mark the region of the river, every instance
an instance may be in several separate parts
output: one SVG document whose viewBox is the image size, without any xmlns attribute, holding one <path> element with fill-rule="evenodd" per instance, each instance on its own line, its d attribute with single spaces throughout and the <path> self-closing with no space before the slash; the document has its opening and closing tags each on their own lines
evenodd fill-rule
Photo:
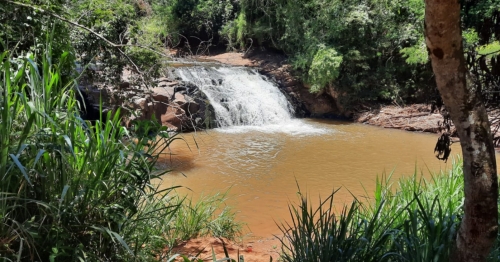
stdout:
<svg viewBox="0 0 500 262">
<path fill-rule="evenodd" d="M 377 176 L 392 174 L 392 182 L 404 175 L 411 176 L 415 172 L 429 178 L 431 173 L 445 170 L 451 166 L 451 160 L 445 163 L 436 159 L 433 152 L 438 135 L 407 132 L 345 122 L 307 119 L 294 119 L 292 107 L 276 85 L 255 70 L 241 67 L 209 66 L 198 66 L 180 67 L 174 70 L 178 78 L 196 85 L 204 92 L 215 111 L 216 122 L 220 128 L 182 135 L 183 140 L 177 140 L 170 147 L 170 153 L 160 158 L 159 168 L 174 170 L 163 177 L 162 186 L 182 185 L 179 194 L 191 194 L 194 199 L 219 192 L 228 192 L 227 204 L 238 210 L 237 219 L 247 223 L 246 232 L 258 237 L 266 237 L 280 233 L 276 224 L 289 220 L 288 204 L 297 202 L 298 187 L 316 203 L 320 196 L 326 197 L 334 190 L 341 188 L 336 194 L 335 201 L 340 206 L 351 201 L 356 197 L 372 196 Z M 452 155 L 457 156 L 460 151 L 459 144 L 453 144 Z"/>
<path fill-rule="evenodd" d="M 415 133 L 344 122 L 306 119 L 308 120 L 297 120 L 321 131 L 321 134 L 290 134 L 279 132 L 266 132 L 249 130 L 211 130 L 183 135 L 184 141 L 178 140 L 171 145 L 171 152 L 175 155 L 169 155 L 162 158 L 159 164 L 165 168 L 170 167 L 175 169 L 164 177 L 163 186 L 180 185 L 186 188 L 180 190 L 180 194 L 192 194 L 195 199 L 201 196 L 229 190 L 227 204 L 232 206 L 239 212 L 236 218 L 249 224 L 246 230 L 256 236 L 264 237 L 280 233 L 275 223 L 286 220 L 289 216 L 287 204 L 297 200 L 297 184 L 315 200 L 321 195 L 326 196 L 333 190 L 342 187 L 336 195 L 336 203 L 341 204 L 352 201 L 353 195 L 358 197 L 371 196 L 374 189 L 376 177 L 393 172 L 392 181 L 404 175 L 409 176 L 416 171 L 426 177 L 431 173 L 451 167 L 451 161 L 445 163 L 436 159 L 433 152 L 437 138 L 436 134 Z M 452 155 L 456 156 L 461 151 L 458 143 L 452 146 Z"/>
</svg>

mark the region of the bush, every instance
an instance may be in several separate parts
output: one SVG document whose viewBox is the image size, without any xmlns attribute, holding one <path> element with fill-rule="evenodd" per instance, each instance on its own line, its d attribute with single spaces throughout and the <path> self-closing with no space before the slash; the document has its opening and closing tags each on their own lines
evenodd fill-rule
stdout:
<svg viewBox="0 0 500 262">
<path fill-rule="evenodd" d="M 242 49 L 246 48 L 246 44 L 245 37 L 248 33 L 249 27 L 248 29 L 247 20 L 244 12 L 240 12 L 237 18 L 231 21 L 224 25 L 221 31 L 221 36 L 222 34 L 227 42 L 228 49 L 234 48 L 238 48 Z"/>
<path fill-rule="evenodd" d="M 158 3 L 153 6 L 156 13 L 163 16 L 170 33 L 173 35 L 173 38 L 179 37 L 191 43 L 198 45 L 207 42 L 215 45 L 219 43 L 220 36 L 220 32 L 225 24 L 233 20 L 236 16 L 236 12 L 239 5 L 238 1 L 230 0 L 173 0 L 166 3 Z"/>
<path fill-rule="evenodd" d="M 327 86 L 331 85 L 338 77 L 340 72 L 340 68 L 342 63 L 342 56 L 339 55 L 335 49 L 326 47 L 321 45 L 319 49 L 314 56 L 308 73 L 309 81 L 311 84 L 311 92 L 318 92 Z"/>
</svg>

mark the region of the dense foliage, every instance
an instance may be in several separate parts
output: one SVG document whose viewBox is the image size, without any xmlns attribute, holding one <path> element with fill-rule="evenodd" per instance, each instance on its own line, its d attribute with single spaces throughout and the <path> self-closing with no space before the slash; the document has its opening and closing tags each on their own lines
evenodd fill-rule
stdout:
<svg viewBox="0 0 500 262">
<path fill-rule="evenodd" d="M 189 1 L 152 1 L 157 10 L 162 10 L 166 20 L 170 21 L 167 33 L 183 35 L 188 43 L 210 43 L 214 45 L 223 44 L 232 50 L 256 47 L 278 49 L 289 55 L 290 60 L 301 75 L 304 82 L 310 85 L 312 93 L 326 91 L 339 98 L 344 105 L 348 105 L 367 100 L 375 100 L 400 103 L 415 102 L 428 102 L 438 98 L 423 36 L 424 2 L 418 0 L 404 1 L 366 0 L 359 1 L 287 0 L 252 0 L 230 1 L 208 0 L 191 0 Z M 498 79 L 499 74 L 497 56 L 500 46 L 497 41 L 499 2 L 495 0 L 488 1 L 463 1 L 463 26 L 466 46 L 468 46 L 469 68 L 490 102 L 499 100 Z"/>
<path fill-rule="evenodd" d="M 462 19 L 465 30 L 464 36 L 465 40 L 466 55 L 467 65 L 472 74 L 472 81 L 476 88 L 483 93 L 486 102 L 490 105 L 499 107 L 500 103 L 500 46 L 499 42 L 500 38 L 500 32 L 499 28 L 500 18 L 500 1 L 495 0 L 483 1 L 462 1 Z"/>
<path fill-rule="evenodd" d="M 60 73 L 68 53 L 63 53 L 58 64 L 51 64 L 50 45 L 45 51 L 41 62 L 31 56 L 13 59 L 7 51 L 1 54 L 0 59 L 2 63 L 0 133 L 1 138 L 0 167 L 1 178 L 0 189 L 0 255 L 5 259 L 28 261 L 94 260 L 129 260 L 141 254 L 147 256 L 149 251 L 155 249 L 152 239 L 159 238 L 160 232 L 148 229 L 147 224 L 173 215 L 177 207 L 164 200 L 169 190 L 162 192 L 151 184 L 150 180 L 162 174 L 153 172 L 157 156 L 152 157 L 153 150 L 159 150 L 173 140 L 164 130 L 156 128 L 149 131 L 160 131 L 161 139 L 155 140 L 147 136 L 137 136 L 137 144 L 125 141 L 130 135 L 120 124 L 119 112 L 107 114 L 107 121 L 102 119 L 93 125 L 79 118 L 79 107 L 73 81 L 65 82 Z M 146 243 L 150 245 L 147 249 L 137 249 Z M 144 147 L 148 144 L 152 145 L 145 152 Z"/>
<path fill-rule="evenodd" d="M 47 32 L 53 32 L 51 41 L 55 61 L 66 51 L 72 50 L 71 43 L 69 39 L 70 33 L 70 29 L 68 25 L 62 21 L 56 19 L 39 9 L 32 9 L 2 1 L 0 4 L 0 51 L 10 50 L 16 52 L 12 55 L 25 55 L 29 52 L 35 54 L 41 61 L 41 56 L 44 50 L 43 45 L 46 41 Z M 49 12 L 60 13 L 64 12 L 63 4 L 65 0 L 39 0 L 33 1 L 27 0 L 23 0 L 19 3 L 26 5 L 35 5 Z M 72 67 L 71 63 L 73 59 L 67 57 L 65 68 Z M 65 56 L 72 56 L 74 52 L 68 52 Z"/>
<path fill-rule="evenodd" d="M 432 100 L 438 98 L 428 58 L 423 36 L 424 2 L 416 0 L 408 1 L 386 1 L 382 0 L 342 1 L 301 0 L 297 1 L 275 0 L 243 0 L 240 13 L 247 18 L 243 28 L 236 29 L 244 32 L 241 37 L 254 38 L 260 43 L 283 50 L 290 55 L 296 68 L 303 72 L 305 82 L 312 86 L 312 92 L 331 86 L 349 105 L 356 101 L 379 99 L 400 103 Z M 496 69 L 498 50 L 488 57 L 478 51 L 478 46 L 491 44 L 497 40 L 499 1 L 463 1 L 463 24 L 465 40 L 469 49 L 469 67 L 490 101 L 494 101 L 494 94 L 498 95 L 498 73 Z M 342 59 L 342 63 L 322 61 L 325 48 L 333 50 Z M 324 67 L 319 78 L 315 66 L 320 61 Z M 243 23 L 232 23 L 236 28 Z M 473 69 L 481 65 L 482 71 Z"/>
<path fill-rule="evenodd" d="M 0 101 L 0 260 L 11 261 L 149 261 L 167 256 L 164 249 L 181 239 L 207 234 L 234 238 L 242 226 L 234 222 L 234 212 L 226 208 L 220 211 L 224 198 L 216 196 L 196 203 L 188 202 L 184 204 L 183 199 L 171 194 L 174 188 L 161 189 L 152 182 L 158 181 L 166 171 L 157 171 L 154 166 L 162 151 L 177 138 L 153 121 L 135 122 L 129 131 L 121 126 L 120 111 L 110 112 L 94 122 L 84 121 L 80 116 L 81 106 L 78 102 L 79 92 L 75 85 L 75 79 L 64 80 L 62 76 L 68 53 L 63 53 L 58 64 L 51 64 L 52 53 L 48 43 L 40 62 L 33 55 L 15 58 L 8 52 L 1 53 Z"/>
<path fill-rule="evenodd" d="M 162 47 L 184 47 L 192 54 L 201 54 L 206 52 L 210 46 L 222 45 L 231 50 L 254 48 L 270 48 L 285 52 L 304 82 L 310 86 L 312 92 L 329 92 L 347 106 L 369 100 L 400 103 L 432 101 L 438 97 L 423 37 L 424 2 L 417 0 L 406 1 L 366 0 L 356 1 L 290 0 L 115 0 L 111 1 L 95 0 L 66 1 L 60 0 L 20 1 L 56 13 L 89 29 L 119 46 L 112 46 L 90 31 L 66 24 L 40 11 L 7 3 L 0 3 L 2 28 L 0 35 L 9 47 L 19 44 L 18 50 L 35 49 L 34 40 L 43 38 L 40 32 L 49 28 L 55 29 L 54 53 L 59 55 L 63 49 L 75 55 L 80 63 L 85 65 L 91 62 L 101 69 L 98 73 L 88 70 L 102 80 L 117 82 L 124 68 L 141 75 L 140 79 L 157 76 L 162 65 Z M 498 28 L 499 0 L 484 1 L 462 1 L 464 41 L 467 50 L 468 64 L 475 82 L 490 102 L 500 101 L 500 63 L 497 56 L 500 49 Z M 9 13 L 15 14 L 14 19 L 10 19 Z"/>
</svg>

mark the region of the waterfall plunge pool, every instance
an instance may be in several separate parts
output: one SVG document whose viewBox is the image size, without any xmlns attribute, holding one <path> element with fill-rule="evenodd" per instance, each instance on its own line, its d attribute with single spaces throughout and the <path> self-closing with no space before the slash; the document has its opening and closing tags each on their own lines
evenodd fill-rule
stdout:
<svg viewBox="0 0 500 262">
<path fill-rule="evenodd" d="M 186 141 L 175 141 L 171 147 L 172 155 L 160 159 L 160 167 L 175 169 L 164 177 L 163 186 L 181 185 L 180 194 L 190 194 L 196 199 L 201 196 L 229 190 L 227 204 L 234 207 L 238 212 L 237 219 L 248 224 L 246 231 L 260 237 L 267 237 L 280 233 L 275 223 L 289 220 L 288 203 L 297 203 L 297 182 L 303 192 L 307 192 L 313 201 L 317 202 L 319 195 L 326 196 L 335 189 L 342 188 L 337 192 L 335 201 L 339 206 L 353 200 L 352 194 L 358 197 L 371 196 L 375 186 L 376 177 L 393 171 L 393 181 L 403 175 L 410 176 L 416 171 L 429 178 L 429 171 L 435 172 L 451 167 L 451 160 L 446 163 L 435 159 L 433 151 L 438 135 L 401 131 L 344 122 L 306 119 L 297 121 L 310 127 L 322 130 L 322 134 L 297 135 L 280 132 L 265 132 L 239 127 L 236 133 L 230 130 L 218 129 L 181 135 Z M 452 148 L 452 157 L 460 153 L 460 145 L 454 144 Z"/>
<path fill-rule="evenodd" d="M 335 195 L 335 201 L 340 208 L 344 203 L 348 204 L 354 197 L 372 197 L 377 176 L 393 172 L 392 181 L 404 175 L 411 176 L 415 171 L 427 178 L 431 173 L 451 168 L 451 161 L 445 163 L 436 159 L 433 152 L 438 136 L 434 134 L 415 133 L 344 122 L 293 118 L 293 109 L 275 84 L 254 70 L 240 67 L 206 66 L 177 67 L 175 74 L 184 81 L 192 82 L 204 92 L 215 111 L 217 124 L 222 128 L 181 135 L 185 141 L 175 141 L 170 148 L 171 153 L 158 161 L 161 169 L 174 169 L 163 178 L 162 186 L 167 187 L 175 185 L 184 186 L 177 193 L 192 195 L 195 200 L 201 196 L 228 191 L 228 204 L 238 211 L 237 219 L 248 224 L 247 231 L 258 237 L 267 237 L 280 233 L 276 224 L 289 220 L 288 203 L 297 203 L 298 186 L 315 204 L 321 195 L 325 197 L 334 190 L 341 188 Z M 459 144 L 453 144 L 452 157 L 460 153 Z"/>
</svg>

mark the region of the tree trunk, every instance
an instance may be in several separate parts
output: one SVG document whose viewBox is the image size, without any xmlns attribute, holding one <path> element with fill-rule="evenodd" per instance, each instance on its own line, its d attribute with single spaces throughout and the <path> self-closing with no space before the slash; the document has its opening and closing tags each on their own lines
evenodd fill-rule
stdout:
<svg viewBox="0 0 500 262">
<path fill-rule="evenodd" d="M 496 238 L 498 227 L 498 212 L 497 208 L 498 186 L 494 147 L 487 114 L 480 93 L 471 85 L 467 86 L 465 63 L 460 25 L 460 4 L 458 0 L 426 0 L 425 27 L 426 43 L 428 47 L 437 84 L 444 103 L 457 130 L 460 140 L 463 155 L 465 191 L 464 210 L 464 216 L 457 235 L 455 249 L 452 256 L 454 261 L 485 261 Z"/>
</svg>

